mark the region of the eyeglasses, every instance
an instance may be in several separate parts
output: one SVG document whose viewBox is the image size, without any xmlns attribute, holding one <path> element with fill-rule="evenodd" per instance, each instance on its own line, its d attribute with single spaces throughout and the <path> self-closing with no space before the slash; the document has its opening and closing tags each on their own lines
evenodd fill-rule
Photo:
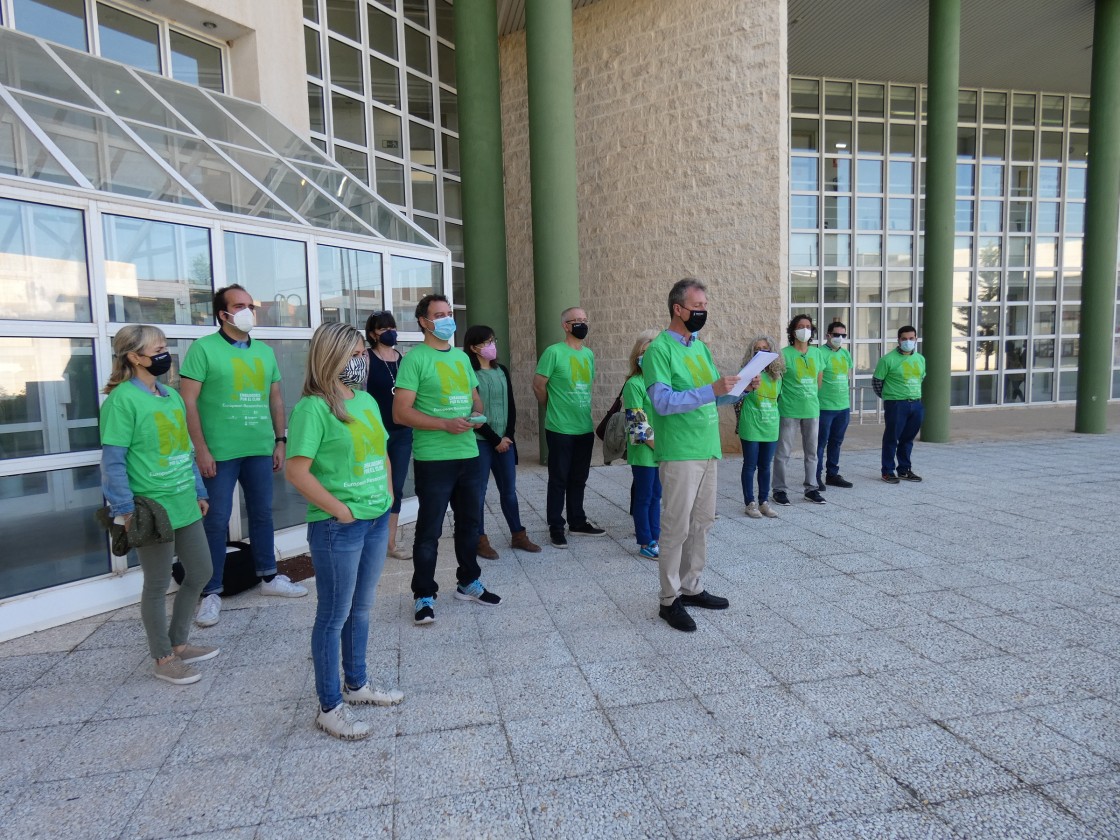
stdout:
<svg viewBox="0 0 1120 840">
<path fill-rule="evenodd" d="M 588 319 L 574 319 L 572 320 L 568 320 L 563 323 L 570 324 L 588 324 Z"/>
<path fill-rule="evenodd" d="M 846 338 L 848 334 L 844 333 L 832 333 L 831 336 L 837 338 Z"/>
</svg>

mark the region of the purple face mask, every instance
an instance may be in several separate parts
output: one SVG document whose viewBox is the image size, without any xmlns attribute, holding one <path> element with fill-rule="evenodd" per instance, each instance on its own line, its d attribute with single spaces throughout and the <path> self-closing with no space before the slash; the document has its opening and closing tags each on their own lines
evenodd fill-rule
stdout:
<svg viewBox="0 0 1120 840">
<path fill-rule="evenodd" d="M 496 342 L 492 342 L 483 346 L 479 353 L 481 357 L 489 361 L 495 360 L 497 355 L 497 349 Z"/>
</svg>

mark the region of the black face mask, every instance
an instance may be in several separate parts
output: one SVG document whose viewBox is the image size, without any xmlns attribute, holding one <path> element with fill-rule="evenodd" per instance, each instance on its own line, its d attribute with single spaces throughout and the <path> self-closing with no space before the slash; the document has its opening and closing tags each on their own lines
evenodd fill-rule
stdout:
<svg viewBox="0 0 1120 840">
<path fill-rule="evenodd" d="M 687 330 L 693 333 L 700 331 L 705 326 L 707 315 L 707 310 L 684 310 L 689 313 L 689 317 L 684 320 L 684 325 Z"/>
<path fill-rule="evenodd" d="M 575 323 L 571 325 L 571 333 L 573 337 L 579 340 L 583 340 L 587 337 L 589 329 L 588 325 L 584 323 Z"/>
<path fill-rule="evenodd" d="M 378 337 L 378 341 L 383 345 L 392 347 L 396 345 L 398 341 L 398 335 L 396 330 L 392 329 L 387 329 Z"/>
<path fill-rule="evenodd" d="M 151 363 L 147 369 L 150 374 L 157 377 L 166 373 L 170 370 L 172 359 L 170 352 L 164 352 L 153 356 L 149 356 Z"/>
</svg>

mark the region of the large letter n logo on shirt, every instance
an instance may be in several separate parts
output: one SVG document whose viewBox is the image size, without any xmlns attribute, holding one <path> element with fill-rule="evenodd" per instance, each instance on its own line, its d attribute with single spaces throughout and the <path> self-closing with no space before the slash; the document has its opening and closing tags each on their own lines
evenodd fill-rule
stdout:
<svg viewBox="0 0 1120 840">
<path fill-rule="evenodd" d="M 154 412 L 153 418 L 158 432 L 159 453 L 164 460 L 164 466 L 166 466 L 166 459 L 176 450 L 189 452 L 191 446 L 183 412 L 177 409 L 170 416 L 161 411 Z"/>
<path fill-rule="evenodd" d="M 375 456 L 386 457 L 386 436 L 379 421 L 373 417 L 373 412 L 367 409 L 363 412 L 364 418 L 355 418 L 353 422 L 346 424 L 346 428 L 350 432 L 355 453 L 352 471 L 355 476 L 363 476 L 363 465 Z"/>
<path fill-rule="evenodd" d="M 462 363 L 457 361 L 453 365 L 443 362 L 436 362 L 435 367 L 440 382 L 441 392 L 445 397 L 454 394 L 467 394 L 471 391 L 468 377 Z"/>
<path fill-rule="evenodd" d="M 235 358 L 231 360 L 233 377 L 233 395 L 235 400 L 240 393 L 247 392 L 263 393 L 266 389 L 266 379 L 263 361 L 258 358 L 252 359 L 252 367 L 242 359 Z"/>
<path fill-rule="evenodd" d="M 590 386 L 591 382 L 590 360 L 581 360 L 571 356 L 570 361 L 570 374 L 572 385 L 582 384 L 586 384 Z"/>
<path fill-rule="evenodd" d="M 698 388 L 710 384 L 715 378 L 707 364 L 702 358 L 696 357 L 685 357 L 684 362 L 692 379 L 694 386 Z"/>
</svg>

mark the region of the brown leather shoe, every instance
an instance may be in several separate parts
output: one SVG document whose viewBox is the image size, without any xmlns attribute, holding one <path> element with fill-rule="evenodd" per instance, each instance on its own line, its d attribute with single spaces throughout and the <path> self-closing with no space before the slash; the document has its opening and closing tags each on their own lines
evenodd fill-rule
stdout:
<svg viewBox="0 0 1120 840">
<path fill-rule="evenodd" d="M 486 535 L 481 535 L 478 540 L 477 553 L 478 556 L 489 560 L 499 559 L 499 554 L 491 545 Z"/>
<path fill-rule="evenodd" d="M 528 538 L 526 529 L 523 529 L 511 535 L 511 545 L 513 548 L 533 553 L 539 553 L 542 549 Z"/>
</svg>

